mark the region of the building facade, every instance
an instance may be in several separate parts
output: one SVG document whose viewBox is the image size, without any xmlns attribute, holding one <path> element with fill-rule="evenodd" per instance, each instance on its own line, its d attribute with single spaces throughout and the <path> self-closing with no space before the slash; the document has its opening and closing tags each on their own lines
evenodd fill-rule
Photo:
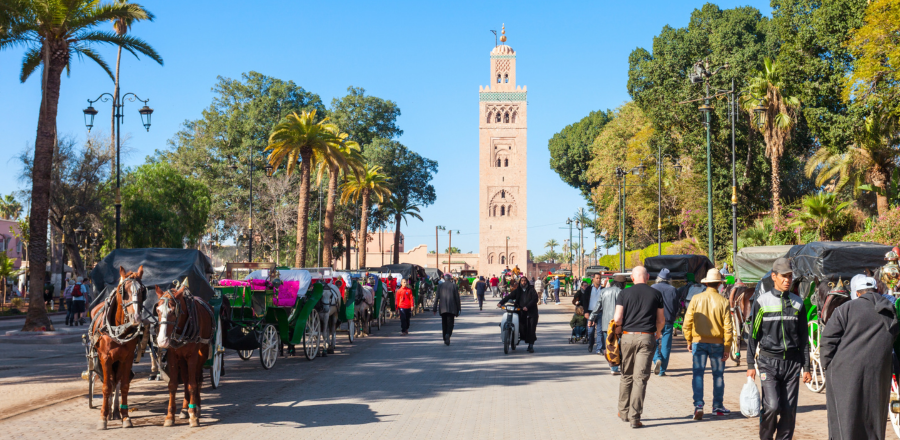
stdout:
<svg viewBox="0 0 900 440">
<path fill-rule="evenodd" d="M 524 271 L 527 264 L 527 112 L 526 87 L 517 85 L 516 52 L 506 45 L 505 25 L 500 38 L 501 44 L 493 48 L 490 54 L 490 84 L 479 88 L 479 255 L 478 272 L 483 275 L 498 274 L 508 265 L 511 269 L 517 265 Z"/>
</svg>

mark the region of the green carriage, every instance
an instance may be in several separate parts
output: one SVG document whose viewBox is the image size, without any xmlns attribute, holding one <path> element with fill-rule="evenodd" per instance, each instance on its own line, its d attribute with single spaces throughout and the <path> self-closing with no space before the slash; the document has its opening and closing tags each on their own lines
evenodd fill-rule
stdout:
<svg viewBox="0 0 900 440">
<path fill-rule="evenodd" d="M 388 273 L 393 273 L 400 274 L 403 279 L 407 280 L 409 286 L 413 292 L 415 306 L 413 310 L 413 314 L 423 311 L 433 304 L 434 294 L 436 290 L 436 285 L 427 274 L 425 268 L 419 265 L 404 263 L 386 265 L 381 267 L 378 272 L 383 274 Z"/>
</svg>

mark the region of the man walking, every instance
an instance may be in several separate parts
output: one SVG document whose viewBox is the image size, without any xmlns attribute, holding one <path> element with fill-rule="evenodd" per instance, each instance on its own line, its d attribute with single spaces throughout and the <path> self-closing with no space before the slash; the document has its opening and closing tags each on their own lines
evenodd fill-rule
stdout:
<svg viewBox="0 0 900 440">
<path fill-rule="evenodd" d="M 597 308 L 592 313 L 589 320 L 589 325 L 597 326 L 601 336 L 598 344 L 601 354 L 605 354 L 607 348 L 606 343 L 608 333 L 609 323 L 615 318 L 616 304 L 626 279 L 623 275 L 616 275 L 606 288 L 601 291 L 600 298 L 597 304 Z M 613 375 L 619 375 L 619 366 L 611 366 L 610 367 Z"/>
<path fill-rule="evenodd" d="M 474 288 L 478 302 L 480 311 L 483 307 L 483 303 L 485 299 L 485 292 L 487 288 L 487 284 L 485 281 L 483 276 L 480 276 L 476 282 Z"/>
<path fill-rule="evenodd" d="M 692 298 L 686 312 L 683 327 L 683 332 L 693 356 L 693 379 L 692 383 L 694 411 L 693 420 L 702 420 L 705 402 L 703 400 L 704 376 L 708 358 L 713 378 L 713 400 L 712 411 L 715 416 L 724 416 L 731 413 L 723 406 L 724 392 L 724 372 L 725 362 L 729 356 L 733 339 L 729 302 L 717 292 L 722 280 L 721 273 L 712 267 L 701 282 L 707 286 L 706 290 Z"/>
<path fill-rule="evenodd" d="M 440 311 L 442 322 L 442 327 L 443 337 L 445 345 L 450 345 L 450 340 L 453 330 L 455 318 L 459 316 L 461 308 L 460 296 L 457 286 L 451 282 L 451 276 L 449 273 L 444 275 L 446 282 L 439 287 L 433 309 L 434 315 Z"/>
<path fill-rule="evenodd" d="M 412 290 L 409 288 L 407 279 L 401 279 L 401 286 L 396 293 L 396 306 L 400 317 L 401 325 L 401 331 L 402 335 L 408 335 L 408 331 L 410 326 L 410 322 L 411 312 L 414 305 L 414 298 Z"/>
<path fill-rule="evenodd" d="M 622 291 L 617 300 L 615 313 L 616 331 L 621 332 L 620 347 L 622 362 L 618 407 L 620 419 L 630 423 L 632 428 L 642 428 L 641 417 L 647 382 L 649 378 L 652 359 L 657 343 L 661 336 L 661 330 L 665 322 L 664 311 L 660 293 L 646 284 L 649 279 L 646 267 L 636 266 L 632 271 L 633 286 Z"/>
<path fill-rule="evenodd" d="M 660 292 L 663 302 L 665 318 L 665 324 L 662 330 L 662 336 L 659 344 L 653 359 L 654 367 L 653 373 L 664 377 L 669 362 L 672 345 L 673 326 L 681 307 L 682 300 L 676 289 L 670 283 L 670 272 L 667 268 L 663 268 L 659 273 L 657 277 L 656 282 L 652 287 Z"/>
<path fill-rule="evenodd" d="M 560 303 L 559 299 L 560 281 L 559 277 L 553 277 L 552 284 L 555 301 L 556 305 L 559 305 Z"/>
<path fill-rule="evenodd" d="M 490 285 L 492 293 L 492 297 L 498 297 L 499 295 L 499 280 L 497 276 L 496 275 L 492 275 L 490 279 Z"/>
<path fill-rule="evenodd" d="M 547 295 L 544 289 L 544 285 L 542 279 L 539 277 L 535 279 L 533 276 L 533 282 L 535 289 L 537 293 L 541 299 L 539 304 L 544 305 L 547 301 Z"/>
<path fill-rule="evenodd" d="M 829 389 L 826 396 L 829 439 L 843 440 L 862 439 L 884 439 L 890 398 L 892 367 L 892 347 L 899 330 L 895 316 L 893 303 L 876 292 L 876 282 L 874 278 L 858 275 L 851 280 L 851 296 L 860 300 L 846 303 L 838 307 L 828 320 L 820 340 L 820 357 Z"/>
<path fill-rule="evenodd" d="M 585 317 L 589 318 L 593 311 L 599 307 L 599 303 L 603 289 L 602 284 L 602 274 L 596 273 L 593 277 L 589 295 L 585 307 Z M 588 329 L 590 338 L 589 339 L 591 345 L 588 347 L 589 352 L 594 352 L 597 354 L 601 354 L 603 343 L 597 343 L 595 352 L 594 346 L 596 339 L 602 337 L 602 326 L 591 325 Z"/>
<path fill-rule="evenodd" d="M 793 438 L 801 368 L 803 372 L 802 380 L 805 384 L 811 381 L 806 311 L 803 302 L 799 296 L 790 292 L 792 281 L 791 259 L 782 257 L 774 262 L 772 270 L 773 290 L 761 292 L 752 305 L 750 319 L 752 326 L 748 341 L 748 376 L 755 379 L 758 368 L 761 381 L 762 409 L 760 416 L 760 439 L 769 440 L 774 436 L 780 440 L 787 440 Z M 759 352 L 758 363 L 755 357 Z"/>
</svg>

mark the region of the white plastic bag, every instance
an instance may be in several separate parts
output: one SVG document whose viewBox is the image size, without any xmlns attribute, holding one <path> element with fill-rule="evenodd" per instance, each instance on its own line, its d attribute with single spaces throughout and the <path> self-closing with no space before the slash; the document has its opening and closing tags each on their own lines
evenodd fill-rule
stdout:
<svg viewBox="0 0 900 440">
<path fill-rule="evenodd" d="M 759 417 L 761 410 L 761 400 L 759 391 L 753 378 L 748 377 L 747 382 L 744 386 L 740 395 L 740 405 L 741 413 L 746 417 Z"/>
</svg>

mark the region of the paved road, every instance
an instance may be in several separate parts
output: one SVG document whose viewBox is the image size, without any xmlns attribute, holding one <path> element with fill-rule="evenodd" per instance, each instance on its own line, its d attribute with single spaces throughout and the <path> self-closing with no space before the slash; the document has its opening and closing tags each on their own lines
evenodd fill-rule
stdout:
<svg viewBox="0 0 900 440">
<path fill-rule="evenodd" d="M 352 345 L 341 335 L 337 354 L 309 362 L 302 358 L 279 359 L 273 370 L 263 371 L 256 357 L 245 363 L 232 352 L 225 358 L 227 373 L 219 390 L 204 387 L 202 427 L 192 429 L 182 420 L 173 428 L 162 428 L 166 401 L 163 384 L 145 381 L 147 365 L 138 366 L 131 402 L 135 427 L 127 433 L 129 439 L 192 438 L 234 438 L 252 436 L 350 439 L 371 438 L 514 439 L 533 438 L 567 439 L 586 438 L 725 438 L 732 440 L 757 438 L 758 419 L 744 419 L 739 413 L 738 395 L 745 380 L 744 369 L 729 365 L 726 374 L 726 406 L 736 411 L 732 416 L 695 422 L 689 419 L 691 409 L 690 359 L 682 339 L 677 339 L 668 378 L 652 377 L 648 389 L 643 430 L 633 430 L 615 416 L 619 377 L 611 376 L 600 356 L 587 354 L 585 346 L 567 344 L 572 306 L 542 306 L 535 354 L 519 350 L 504 356 L 499 338 L 499 312 L 493 309 L 480 312 L 471 300 L 466 298 L 450 347 L 442 345 L 439 318 L 429 314 L 414 316 L 410 336 L 401 337 L 397 320 Z M 47 349 L 21 346 L 0 348 L 0 395 L 24 408 L 43 407 L 7 419 L 0 413 L 1 438 L 67 438 L 97 435 L 98 410 L 88 410 L 85 397 L 37 401 L 28 397 L 32 390 L 48 393 L 54 380 L 70 388 L 83 362 L 80 345 L 70 344 Z M 797 439 L 826 439 L 825 395 L 813 394 L 804 388 L 800 393 Z M 36 369 L 10 358 L 12 349 L 42 366 Z M 123 438 L 117 423 L 110 423 L 110 429 L 98 438 Z M 711 390 L 708 386 L 706 400 L 711 402 Z"/>
</svg>

